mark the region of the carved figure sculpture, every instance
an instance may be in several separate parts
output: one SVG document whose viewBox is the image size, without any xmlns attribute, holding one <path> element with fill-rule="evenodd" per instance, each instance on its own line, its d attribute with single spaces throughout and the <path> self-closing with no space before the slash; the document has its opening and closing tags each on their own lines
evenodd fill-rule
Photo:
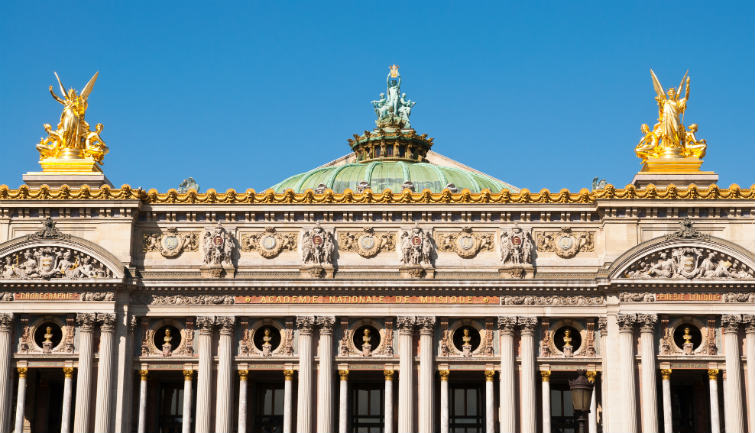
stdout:
<svg viewBox="0 0 755 433">
<path fill-rule="evenodd" d="M 219 224 L 211 228 L 206 228 L 203 238 L 203 260 L 205 265 L 228 265 L 232 266 L 232 261 L 235 250 L 235 244 L 230 234 Z"/>
<path fill-rule="evenodd" d="M 401 253 L 401 262 L 405 265 L 412 265 L 416 266 L 423 265 L 431 265 L 432 257 L 434 253 L 434 246 L 429 232 L 426 232 L 417 225 L 410 230 L 402 232 L 400 241 Z"/>
<path fill-rule="evenodd" d="M 472 349 L 471 340 L 472 338 L 470 334 L 469 328 L 464 328 L 462 338 L 462 352 L 464 357 L 471 357 L 472 353 Z"/>
<path fill-rule="evenodd" d="M 377 127 L 388 127 L 411 128 L 410 119 L 411 111 L 416 103 L 406 98 L 406 93 L 400 93 L 401 78 L 398 72 L 398 66 L 392 65 L 386 79 L 386 93 L 380 93 L 379 99 L 371 102 L 378 118 L 376 121 Z"/>
<path fill-rule="evenodd" d="M 272 338 L 271 333 L 269 328 L 265 328 L 264 331 L 262 341 L 263 339 L 262 350 L 262 355 L 266 357 L 271 356 L 272 352 L 272 343 L 271 345 Z"/>
<path fill-rule="evenodd" d="M 363 342 L 361 347 L 363 356 L 370 356 L 371 354 L 372 346 L 370 342 L 371 342 L 371 332 L 369 328 L 365 328 L 363 332 L 363 336 L 362 338 Z"/>
<path fill-rule="evenodd" d="M 514 227 L 502 233 L 500 238 L 501 246 L 501 257 L 504 264 L 518 265 L 529 264 L 533 264 L 533 242 L 530 233 L 524 231 L 518 227 Z"/>
<path fill-rule="evenodd" d="M 317 265 L 332 264 L 335 247 L 335 241 L 332 233 L 323 229 L 318 223 L 315 227 L 303 233 L 302 238 L 302 259 L 305 264 Z"/>
<path fill-rule="evenodd" d="M 171 356 L 172 352 L 172 338 L 171 331 L 170 327 L 165 329 L 165 334 L 163 339 L 162 352 L 163 356 L 166 357 Z"/>
</svg>

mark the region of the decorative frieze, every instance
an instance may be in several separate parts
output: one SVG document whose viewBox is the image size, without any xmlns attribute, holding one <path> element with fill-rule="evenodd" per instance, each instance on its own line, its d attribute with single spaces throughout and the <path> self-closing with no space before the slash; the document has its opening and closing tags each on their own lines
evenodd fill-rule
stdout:
<svg viewBox="0 0 755 433">
<path fill-rule="evenodd" d="M 227 305 L 234 304 L 235 300 L 234 296 L 226 295 L 145 295 L 144 302 L 153 305 Z"/>
<path fill-rule="evenodd" d="M 16 251 L 0 259 L 1 272 L 0 279 L 40 280 L 61 279 L 81 280 L 86 279 L 102 279 L 113 278 L 113 273 L 108 267 L 88 254 L 68 247 L 61 247 L 37 246 Z"/>
<path fill-rule="evenodd" d="M 387 252 L 396 250 L 396 237 L 395 233 L 383 232 L 376 232 L 372 227 L 367 227 L 360 232 L 350 231 L 344 232 L 340 232 L 338 238 L 339 250 L 345 252 L 354 252 L 365 258 L 370 258 L 375 256 L 381 252 Z"/>
<path fill-rule="evenodd" d="M 735 279 L 755 279 L 755 273 L 746 265 L 737 259 L 725 253 L 708 248 L 700 247 L 675 247 L 665 249 L 649 254 L 631 265 L 623 274 L 623 278 L 632 279 Z"/>
<path fill-rule="evenodd" d="M 159 252 L 163 257 L 170 258 L 178 257 L 183 251 L 197 251 L 199 244 L 199 232 L 178 232 L 177 228 L 173 227 L 167 229 L 165 233 L 143 233 L 143 250 L 145 253 L 150 252 Z"/>
<path fill-rule="evenodd" d="M 472 258 L 482 251 L 494 251 L 494 233 L 490 232 L 473 232 L 471 227 L 465 227 L 460 231 L 455 233 L 437 232 L 435 235 L 435 241 L 440 252 L 455 252 L 459 257 L 466 258 Z"/>
<path fill-rule="evenodd" d="M 602 296 L 584 296 L 580 295 L 570 296 L 560 296 L 556 295 L 546 296 L 530 296 L 526 295 L 516 296 L 509 295 L 505 296 L 502 296 L 500 301 L 501 305 L 603 305 L 606 299 Z"/>
<path fill-rule="evenodd" d="M 264 232 L 247 234 L 241 235 L 241 250 L 247 252 L 258 252 L 262 257 L 270 259 L 277 256 L 284 251 L 295 251 L 297 248 L 297 234 L 294 232 L 279 232 L 273 227 L 266 227 Z"/>
<path fill-rule="evenodd" d="M 594 252 L 594 232 L 590 231 L 572 231 L 571 228 L 566 227 L 558 231 L 547 231 L 537 232 L 535 236 L 536 240 L 537 250 L 541 252 L 553 252 L 561 258 L 571 258 L 575 256 L 580 252 Z"/>
</svg>

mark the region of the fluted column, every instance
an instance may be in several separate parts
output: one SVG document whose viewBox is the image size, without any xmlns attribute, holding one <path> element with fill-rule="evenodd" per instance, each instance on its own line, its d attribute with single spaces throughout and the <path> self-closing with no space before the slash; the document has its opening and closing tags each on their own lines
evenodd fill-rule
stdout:
<svg viewBox="0 0 755 433">
<path fill-rule="evenodd" d="M 399 330 L 398 342 L 399 346 L 400 366 L 399 389 L 398 420 L 398 433 L 414 433 L 414 422 L 413 417 L 415 404 L 413 382 L 413 337 L 415 322 L 415 317 L 402 316 L 397 318 L 397 323 Z"/>
<path fill-rule="evenodd" d="M 12 381 L 10 373 L 11 349 L 11 335 L 14 322 L 12 313 L 0 313 L 0 431 L 7 431 L 10 424 L 11 412 L 8 406 L 10 403 L 10 396 L 12 388 Z"/>
<path fill-rule="evenodd" d="M 727 433 L 740 433 L 744 431 L 743 422 L 741 370 L 741 366 L 739 342 L 739 326 L 741 322 L 741 316 L 733 314 L 727 314 L 722 316 L 722 321 L 724 337 L 726 372 L 726 381 L 724 387 L 725 429 Z"/>
<path fill-rule="evenodd" d="M 620 407 L 623 407 L 624 419 L 624 427 L 626 433 L 636 433 L 638 430 L 637 419 L 635 375 L 634 342 L 634 328 L 637 318 L 635 314 L 618 314 L 617 319 L 619 327 L 619 365 L 618 374 L 621 379 L 621 387 L 623 403 Z"/>
<path fill-rule="evenodd" d="M 319 339 L 318 350 L 319 364 L 318 375 L 317 400 L 316 404 L 317 410 L 317 433 L 333 433 L 334 427 L 332 418 L 333 410 L 333 363 L 332 338 L 335 319 L 333 316 L 318 316 L 316 320 L 319 327 Z"/>
<path fill-rule="evenodd" d="M 540 371 L 542 382 L 541 396 L 542 406 L 542 433 L 551 433 L 551 406 L 550 385 L 549 381 L 551 373 L 552 372 L 548 370 Z"/>
<path fill-rule="evenodd" d="M 384 433 L 393 433 L 393 425 L 394 421 L 393 410 L 393 384 L 394 370 L 386 369 L 384 372 L 385 385 L 384 408 Z"/>
<path fill-rule="evenodd" d="M 92 313 L 78 313 L 76 319 L 78 324 L 79 342 L 79 356 L 77 380 L 75 405 L 74 426 L 74 433 L 90 433 L 90 409 L 91 399 L 92 362 L 93 346 L 93 332 L 96 319 L 96 315 Z"/>
<path fill-rule="evenodd" d="M 216 322 L 219 326 L 218 366 L 217 377 L 216 408 L 216 414 L 215 433 L 231 433 L 233 429 L 232 415 L 233 409 L 231 404 L 233 392 L 233 386 L 232 363 L 233 359 L 232 348 L 232 342 L 235 322 L 235 318 L 231 316 L 223 316 L 217 318 Z"/>
<path fill-rule="evenodd" d="M 494 395 L 494 383 L 495 371 L 491 369 L 484 372 L 485 378 L 485 417 L 486 433 L 495 433 L 495 417 L 494 410 L 495 412 Z"/>
<path fill-rule="evenodd" d="M 448 379 L 451 372 L 447 369 L 438 370 L 439 372 L 441 382 L 440 385 L 440 433 L 449 433 L 449 407 L 448 384 Z"/>
<path fill-rule="evenodd" d="M 15 433 L 23 433 L 25 405 L 26 383 L 26 378 L 28 370 L 27 367 L 17 367 L 18 376 L 17 399 L 15 422 Z"/>
<path fill-rule="evenodd" d="M 147 421 L 147 404 L 148 382 L 148 377 L 149 371 L 146 369 L 142 369 L 139 371 L 140 377 L 140 389 L 139 396 L 138 419 L 138 433 L 146 433 L 147 431 L 146 425 Z"/>
<path fill-rule="evenodd" d="M 657 315 L 653 314 L 639 314 L 638 319 L 640 326 L 641 374 L 642 427 L 642 433 L 658 433 L 657 410 L 656 371 L 654 339 L 654 332 L 657 319 Z"/>
<path fill-rule="evenodd" d="M 312 341 L 312 337 L 315 318 L 311 316 L 305 316 L 303 317 L 297 317 L 296 323 L 299 330 L 299 370 L 298 387 L 297 410 L 297 433 L 311 433 L 312 429 L 312 402 L 313 398 L 312 391 L 312 366 L 313 362 Z"/>
<path fill-rule="evenodd" d="M 588 380 L 593 386 L 592 392 L 591 394 L 590 411 L 588 414 L 588 433 L 598 433 L 597 424 L 597 396 L 596 398 L 597 391 L 596 387 L 597 387 L 596 381 L 597 373 L 596 371 L 587 371 L 586 374 Z"/>
<path fill-rule="evenodd" d="M 212 336 L 215 323 L 214 317 L 206 316 L 197 317 L 196 324 L 199 329 L 198 346 L 198 352 L 199 362 L 196 403 L 195 429 L 195 433 L 211 433 L 211 411 L 212 391 L 211 387 L 212 371 Z"/>
<path fill-rule="evenodd" d="M 661 369 L 662 383 L 662 395 L 663 409 L 664 429 L 664 433 L 673 433 L 673 422 L 670 387 L 670 378 L 672 371 L 671 369 Z"/>
<path fill-rule="evenodd" d="M 192 381 L 194 371 L 191 369 L 183 369 L 184 383 L 183 411 L 182 418 L 182 433 L 191 433 L 191 420 L 192 392 Z"/>
<path fill-rule="evenodd" d="M 341 369 L 339 372 L 340 381 L 339 394 L 339 406 L 338 433 L 347 433 L 348 425 L 348 378 L 349 370 L 345 369 Z"/>
<path fill-rule="evenodd" d="M 74 368 L 69 366 L 63 368 L 64 376 L 64 385 L 62 409 L 61 422 L 61 433 L 70 433 L 70 421 L 72 398 L 72 380 Z"/>
<path fill-rule="evenodd" d="M 536 416 L 536 400 L 535 369 L 536 365 L 535 356 L 534 334 L 537 323 L 537 318 L 533 317 L 521 317 L 516 321 L 520 327 L 521 345 L 521 373 L 520 380 L 521 388 L 520 397 L 521 419 L 520 432 L 525 433 L 535 433 L 537 429 Z"/>
<path fill-rule="evenodd" d="M 247 418 L 247 406 L 248 370 L 238 370 L 239 378 L 239 391 L 238 414 L 238 433 L 246 433 L 247 428 L 246 424 Z"/>
<path fill-rule="evenodd" d="M 514 354 L 514 336 L 517 322 L 515 316 L 498 316 L 498 324 L 500 339 L 500 391 L 499 406 L 500 432 L 512 432 L 516 431 L 516 419 L 515 380 L 516 364 Z"/>
<path fill-rule="evenodd" d="M 720 420 L 718 398 L 718 391 L 717 378 L 719 371 L 718 369 L 708 369 L 709 385 L 710 408 L 711 420 L 711 433 L 720 433 Z"/>
<path fill-rule="evenodd" d="M 113 387 L 112 382 L 113 354 L 113 338 L 115 327 L 115 314 L 110 313 L 108 314 L 98 314 L 97 318 L 100 323 L 100 333 L 99 362 L 96 393 L 95 431 L 99 433 L 109 433 L 111 430 L 111 421 L 112 393 Z"/>
<path fill-rule="evenodd" d="M 294 373 L 294 370 L 290 369 L 285 369 L 284 372 L 284 408 L 283 429 L 283 433 L 292 433 L 293 402 L 292 381 Z"/>
<path fill-rule="evenodd" d="M 434 419 L 433 410 L 433 375 L 434 371 L 433 354 L 433 338 L 435 322 L 435 317 L 417 317 L 417 323 L 420 328 L 420 357 L 419 392 L 418 396 L 419 406 L 418 433 L 433 433 L 433 423 Z"/>
<path fill-rule="evenodd" d="M 745 342 L 746 369 L 747 403 L 747 413 L 749 414 L 750 426 L 750 432 L 755 432 L 755 316 L 751 315 L 744 315 L 743 320 L 745 327 L 745 333 L 746 337 Z"/>
</svg>

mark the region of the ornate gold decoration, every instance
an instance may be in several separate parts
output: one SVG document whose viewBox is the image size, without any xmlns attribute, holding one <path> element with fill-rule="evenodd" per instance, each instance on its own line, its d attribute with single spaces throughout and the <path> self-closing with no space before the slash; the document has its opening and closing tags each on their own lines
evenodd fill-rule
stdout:
<svg viewBox="0 0 755 433">
<path fill-rule="evenodd" d="M 661 373 L 663 381 L 664 380 L 669 380 L 672 373 L 672 370 L 670 369 L 661 369 Z"/>
<path fill-rule="evenodd" d="M 184 251 L 198 251 L 198 246 L 199 232 L 191 232 L 179 233 L 175 226 L 167 229 L 165 233 L 145 233 L 143 236 L 143 252 L 159 252 L 163 257 L 170 258 L 177 257 Z"/>
<path fill-rule="evenodd" d="M 18 367 L 17 369 L 19 377 L 20 378 L 24 378 L 26 377 L 28 372 L 28 368 L 26 367 Z"/>
<path fill-rule="evenodd" d="M 579 252 L 590 252 L 594 251 L 594 232 L 574 232 L 569 228 L 563 228 L 559 231 L 549 231 L 537 232 L 535 236 L 536 240 L 537 250 L 544 252 L 555 252 L 559 257 L 566 258 L 572 258 Z"/>
<path fill-rule="evenodd" d="M 274 227 L 266 227 L 264 232 L 241 235 L 241 251 L 257 251 L 262 257 L 269 258 L 273 258 L 285 250 L 295 251 L 297 247 L 297 233 L 291 232 L 277 232 Z"/>
<path fill-rule="evenodd" d="M 392 381 L 394 376 L 394 370 L 384 370 L 384 377 L 386 381 Z"/>
<path fill-rule="evenodd" d="M 695 135 L 698 128 L 697 124 L 690 124 L 687 130 L 683 123 L 683 117 L 686 110 L 690 92 L 690 78 L 685 74 L 678 88 L 669 88 L 665 94 L 663 88 L 653 70 L 650 70 L 654 88 L 657 94 L 655 99 L 659 107 L 658 122 L 651 128 L 646 124 L 642 124 L 641 129 L 643 137 L 635 149 L 637 156 L 643 160 L 643 171 L 671 171 L 680 172 L 698 171 L 705 153 L 707 145 L 705 140 L 698 140 Z"/>
<path fill-rule="evenodd" d="M 484 374 L 486 381 L 491 382 L 494 380 L 495 372 L 495 370 L 486 370 L 485 369 Z"/>
<path fill-rule="evenodd" d="M 240 369 L 242 370 L 238 370 L 238 373 L 241 381 L 247 381 L 248 377 L 248 370 L 244 369 Z"/>
<path fill-rule="evenodd" d="M 191 369 L 184 369 L 183 372 L 183 374 L 185 381 L 191 381 L 193 377 L 194 371 Z"/>
<path fill-rule="evenodd" d="M 719 369 L 708 369 L 708 374 L 709 380 L 717 380 L 717 379 L 719 373 Z"/>
<path fill-rule="evenodd" d="M 470 258 L 474 257 L 481 251 L 494 251 L 494 233 L 490 232 L 480 233 L 473 233 L 471 227 L 465 227 L 457 233 L 435 233 L 435 240 L 439 251 L 446 252 L 454 252 L 462 258 Z"/>
<path fill-rule="evenodd" d="M 73 376 L 74 368 L 72 367 L 64 367 L 63 370 L 65 379 L 66 378 L 72 378 Z"/>
<path fill-rule="evenodd" d="M 57 96 L 51 84 L 49 89 L 52 97 L 64 107 L 56 130 L 52 130 L 51 124 L 43 124 L 48 136 L 42 139 L 36 147 L 40 154 L 40 164 L 44 172 L 77 172 L 82 173 L 101 172 L 100 166 L 108 149 L 101 137 L 103 126 L 99 122 L 93 132 L 85 119 L 85 114 L 88 107 L 88 97 L 92 90 L 98 76 L 97 71 L 78 95 L 73 87 L 66 91 L 59 77 L 55 74 L 62 97 Z"/>
<path fill-rule="evenodd" d="M 148 378 L 149 370 L 145 369 L 141 369 L 139 372 L 140 376 L 142 381 L 146 381 Z"/>
<path fill-rule="evenodd" d="M 549 382 L 551 374 L 551 371 L 549 370 L 541 370 L 540 372 L 542 381 L 545 382 Z"/>
<path fill-rule="evenodd" d="M 371 228 L 367 227 L 361 232 L 340 232 L 338 236 L 339 241 L 338 245 L 340 250 L 346 252 L 356 252 L 361 256 L 367 258 L 373 257 L 383 251 L 394 251 L 396 246 L 396 237 L 395 233 L 382 232 L 377 233 Z"/>
<path fill-rule="evenodd" d="M 441 381 L 447 381 L 450 375 L 450 370 L 448 369 L 440 369 L 439 372 L 439 376 L 440 374 Z M 487 371 L 486 369 L 486 373 L 487 375 Z"/>
<path fill-rule="evenodd" d="M 285 369 L 284 371 L 283 369 L 284 378 L 286 381 L 290 381 L 293 379 L 294 371 L 293 369 Z"/>
<path fill-rule="evenodd" d="M 348 380 L 349 370 L 347 369 L 341 369 L 338 371 L 341 382 L 342 381 L 346 381 Z"/>
<path fill-rule="evenodd" d="M 595 371 L 587 371 L 586 373 L 586 377 L 587 377 L 589 382 L 594 384 L 597 376 L 597 372 Z"/>
</svg>

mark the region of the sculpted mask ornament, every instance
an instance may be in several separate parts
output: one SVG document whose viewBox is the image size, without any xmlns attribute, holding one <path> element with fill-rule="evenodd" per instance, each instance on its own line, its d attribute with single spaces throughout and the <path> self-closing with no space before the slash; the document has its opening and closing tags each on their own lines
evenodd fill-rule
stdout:
<svg viewBox="0 0 755 433">
<path fill-rule="evenodd" d="M 302 259 L 305 265 L 332 265 L 335 249 L 335 241 L 332 233 L 322 228 L 318 223 L 315 227 L 303 233 L 302 238 Z"/>
<path fill-rule="evenodd" d="M 634 263 L 624 272 L 623 277 L 631 279 L 691 279 L 695 278 L 706 279 L 751 279 L 755 277 L 753 270 L 738 260 L 722 252 L 702 247 L 677 247 L 662 250 L 648 255 Z"/>
<path fill-rule="evenodd" d="M 377 233 L 371 228 L 366 228 L 361 232 L 345 232 L 339 233 L 339 248 L 345 252 L 357 252 L 361 257 L 370 258 L 375 256 L 382 251 L 390 251 L 395 249 L 395 234 L 391 233 Z"/>
<path fill-rule="evenodd" d="M 493 233 L 473 233 L 470 227 L 465 227 L 459 233 L 446 234 L 440 233 L 436 234 L 436 241 L 439 251 L 448 252 L 454 252 L 462 258 L 470 258 L 474 257 L 481 251 L 493 251 L 494 247 L 494 237 Z"/>
<path fill-rule="evenodd" d="M 179 233 L 177 229 L 172 227 L 167 229 L 165 233 L 154 233 L 144 234 L 144 252 L 159 252 L 163 257 L 170 258 L 177 257 L 184 251 L 198 251 L 198 240 L 199 236 L 197 232 Z"/>
<path fill-rule="evenodd" d="M 271 227 L 266 227 L 264 232 L 260 233 L 242 235 L 241 240 L 241 245 L 242 251 L 257 251 L 262 257 L 269 258 L 274 258 L 283 251 L 294 251 L 297 247 L 297 237 L 295 233 L 291 232 L 281 233 L 283 232 L 277 232 L 275 228 Z"/>
<path fill-rule="evenodd" d="M 572 258 L 579 252 L 590 252 L 594 251 L 594 232 L 574 232 L 569 228 L 562 228 L 561 231 L 550 231 L 540 232 L 536 234 L 536 243 L 538 251 L 547 252 L 555 252 L 560 258 Z"/>
</svg>

